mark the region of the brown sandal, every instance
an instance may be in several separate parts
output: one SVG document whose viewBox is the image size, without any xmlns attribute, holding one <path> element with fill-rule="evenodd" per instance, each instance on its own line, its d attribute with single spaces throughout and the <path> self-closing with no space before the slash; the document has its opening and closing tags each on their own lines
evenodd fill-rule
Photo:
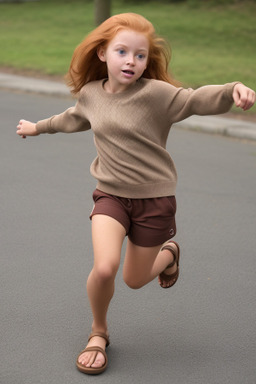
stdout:
<svg viewBox="0 0 256 384">
<path fill-rule="evenodd" d="M 86 374 L 98 374 L 102 373 L 106 370 L 108 362 L 107 354 L 106 354 L 105 350 L 100 347 L 96 346 L 91 346 L 93 347 L 88 347 L 86 348 L 78 355 L 76 363 L 78 370 Z M 78 362 L 79 357 L 85 352 L 87 352 L 88 351 L 101 352 L 105 358 L 105 362 L 103 366 L 98 368 L 89 367 L 85 367 L 84 365 Z M 92 332 L 90 336 L 89 337 L 88 342 L 90 341 L 92 337 L 97 336 L 104 338 L 106 341 L 106 347 L 108 347 L 110 343 L 108 335 L 102 332 Z M 95 357 L 95 359 L 97 355 L 96 353 Z"/>
<path fill-rule="evenodd" d="M 169 250 L 173 254 L 173 258 L 174 258 L 171 264 L 168 265 L 165 269 L 173 267 L 176 263 L 177 267 L 177 269 L 173 274 L 169 275 L 167 275 L 164 271 L 159 275 L 160 279 L 164 280 L 168 283 L 172 281 L 172 284 L 168 286 L 164 287 L 160 284 L 161 287 L 164 288 L 169 288 L 173 286 L 177 281 L 179 276 L 179 264 L 180 250 L 179 246 L 176 242 L 172 241 L 168 241 L 161 249 L 161 250 L 165 250 L 165 249 Z M 177 251 L 173 248 L 172 243 L 176 245 L 177 249 Z"/>
</svg>

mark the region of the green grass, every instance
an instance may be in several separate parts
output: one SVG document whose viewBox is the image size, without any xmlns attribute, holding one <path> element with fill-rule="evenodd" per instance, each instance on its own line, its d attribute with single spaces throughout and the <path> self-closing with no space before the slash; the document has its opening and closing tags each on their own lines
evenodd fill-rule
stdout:
<svg viewBox="0 0 256 384">
<path fill-rule="evenodd" d="M 171 65 L 172 73 L 186 86 L 196 87 L 206 84 L 223 83 L 236 80 L 240 80 L 252 88 L 256 89 L 255 65 L 256 61 L 256 25 L 255 21 L 256 7 L 255 2 L 243 1 L 240 5 L 212 6 L 212 2 L 199 6 L 193 6 L 186 3 L 170 3 L 158 1 L 137 2 L 120 0 L 112 0 L 112 13 L 129 12 L 139 12 L 152 21 L 159 33 L 167 38 L 171 44 L 173 55 Z M 9 66 L 17 69 L 34 70 L 47 74 L 65 74 L 68 69 L 69 64 L 74 48 L 94 26 L 93 7 L 93 0 L 75 0 L 71 1 L 49 0 L 40 0 L 35 2 L 26 2 L 18 4 L 0 3 L 0 66 Z"/>
</svg>

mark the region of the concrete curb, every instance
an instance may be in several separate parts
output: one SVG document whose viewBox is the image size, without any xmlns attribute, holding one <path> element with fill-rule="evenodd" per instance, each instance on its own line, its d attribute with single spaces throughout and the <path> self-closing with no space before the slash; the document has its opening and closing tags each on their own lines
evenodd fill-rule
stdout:
<svg viewBox="0 0 256 384">
<path fill-rule="evenodd" d="M 230 137 L 247 140 L 256 140 L 256 123 L 241 120 L 231 119 L 226 117 L 214 116 L 192 116 L 176 124 L 175 125 L 186 129 L 214 134 L 219 134 L 225 136 Z"/>
<path fill-rule="evenodd" d="M 215 134 L 219 134 L 225 136 L 248 140 L 252 140 L 256 141 L 256 123 L 246 121 L 227 118 L 220 116 L 193 116 L 173 125 L 181 128 Z M 38 79 L 34 78 L 2 73 L 0 73 L 0 89 L 19 91 L 42 94 L 61 97 L 71 97 L 69 90 L 65 84 L 53 81 Z"/>
<path fill-rule="evenodd" d="M 70 96 L 70 92 L 65 84 L 53 81 L 45 80 L 34 78 L 8 74 L 0 73 L 0 89 L 5 89 L 19 91 L 35 93 L 44 94 L 55 96 Z"/>
</svg>

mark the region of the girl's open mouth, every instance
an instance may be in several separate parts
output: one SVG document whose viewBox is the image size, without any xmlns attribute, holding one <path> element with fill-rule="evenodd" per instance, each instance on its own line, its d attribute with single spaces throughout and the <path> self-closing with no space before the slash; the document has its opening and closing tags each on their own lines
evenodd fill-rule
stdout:
<svg viewBox="0 0 256 384">
<path fill-rule="evenodd" d="M 122 70 L 123 73 L 130 75 L 134 75 L 134 72 L 130 70 Z"/>
</svg>

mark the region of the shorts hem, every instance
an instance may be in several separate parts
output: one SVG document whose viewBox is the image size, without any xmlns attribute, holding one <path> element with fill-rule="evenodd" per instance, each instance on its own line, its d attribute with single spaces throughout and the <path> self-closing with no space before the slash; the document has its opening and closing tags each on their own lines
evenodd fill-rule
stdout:
<svg viewBox="0 0 256 384">
<path fill-rule="evenodd" d="M 98 206 L 96 210 L 94 206 L 94 208 L 90 215 L 90 220 L 92 220 L 92 217 L 96 215 L 104 215 L 110 217 L 120 223 L 124 228 L 127 236 L 127 235 L 129 231 L 129 225 L 126 224 L 128 223 L 125 223 L 126 220 L 122 218 L 115 214 L 115 216 L 112 212 L 108 212 L 105 207 L 101 210 Z"/>
<path fill-rule="evenodd" d="M 133 238 L 129 233 L 128 236 L 129 240 L 135 245 L 137 246 L 144 247 L 151 247 L 160 246 L 164 244 L 167 241 L 173 238 L 176 234 L 176 231 L 175 234 L 172 235 L 168 234 L 165 236 L 154 238 L 151 237 L 145 241 L 142 240 L 144 239 L 133 239 Z"/>
</svg>

